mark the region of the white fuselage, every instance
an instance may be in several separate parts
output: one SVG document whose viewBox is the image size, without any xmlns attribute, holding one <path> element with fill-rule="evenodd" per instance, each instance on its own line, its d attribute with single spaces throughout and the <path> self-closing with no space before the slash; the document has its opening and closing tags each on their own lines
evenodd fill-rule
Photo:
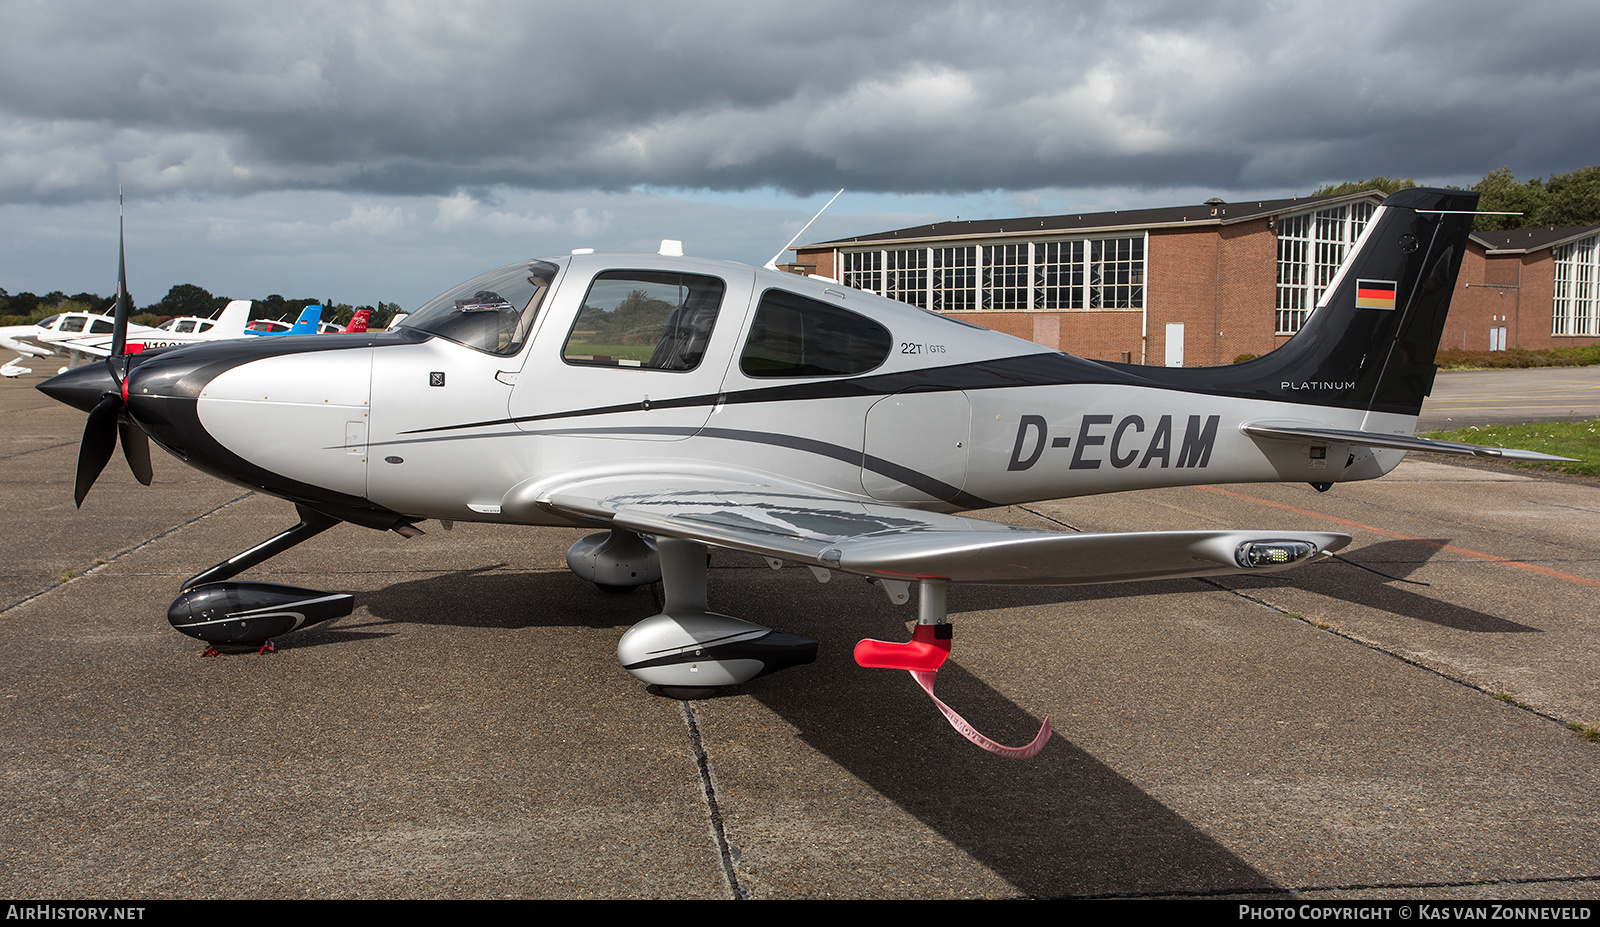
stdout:
<svg viewBox="0 0 1600 927">
<path fill-rule="evenodd" d="M 1405 452 L 1253 440 L 1239 426 L 1267 418 L 1410 435 L 1415 417 L 1104 382 L 1008 385 L 1003 374 L 979 377 L 964 389 L 945 373 L 1056 352 L 851 288 L 724 262 L 609 254 L 566 257 L 525 346 L 514 357 L 486 353 L 443 338 L 274 356 L 239 365 L 207 382 L 197 402 L 204 429 L 232 453 L 267 471 L 373 503 L 411 517 L 553 525 L 567 521 L 540 505 L 544 487 L 614 472 L 754 473 L 839 496 L 945 511 L 1123 490 L 1219 482 L 1284 481 L 1332 482 L 1376 477 L 1396 466 Z M 608 270 L 682 271 L 720 278 L 726 291 L 703 361 L 691 370 L 587 366 L 566 362 L 562 352 L 594 274 Z M 886 360 L 867 373 L 845 376 L 780 378 L 749 376 L 738 363 L 758 300 L 770 288 L 780 288 L 868 316 L 889 330 L 893 344 Z"/>
</svg>

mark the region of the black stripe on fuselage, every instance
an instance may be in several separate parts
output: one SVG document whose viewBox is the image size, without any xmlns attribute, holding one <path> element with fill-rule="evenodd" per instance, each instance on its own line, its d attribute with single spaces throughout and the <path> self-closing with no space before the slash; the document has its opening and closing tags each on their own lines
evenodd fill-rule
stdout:
<svg viewBox="0 0 1600 927">
<path fill-rule="evenodd" d="M 1357 399 L 1342 401 L 1336 396 L 1319 396 L 1314 404 L 1269 388 L 1274 384 L 1253 386 L 1230 374 L 1230 368 L 1157 368 L 1092 361 L 1054 351 L 957 365 L 662 399 L 650 399 L 648 410 L 642 401 L 501 418 L 410 430 L 401 434 L 423 434 L 639 411 L 701 407 L 723 404 L 741 404 L 887 396 L 905 392 L 944 392 L 1056 386 L 1124 386 L 1183 392 L 1211 396 L 1345 408 L 1365 408 L 1367 403 Z M 1210 389 L 1195 375 L 1204 371 L 1219 384 Z"/>
<path fill-rule="evenodd" d="M 368 447 L 402 446 L 449 441 L 509 437 L 559 436 L 580 437 L 642 436 L 647 435 L 712 438 L 782 447 L 826 457 L 885 476 L 940 500 L 968 509 L 988 508 L 997 505 L 917 470 L 865 453 L 861 450 L 815 439 L 779 433 L 695 426 L 634 426 L 628 427 L 576 428 L 450 435 L 368 443 Z"/>
</svg>

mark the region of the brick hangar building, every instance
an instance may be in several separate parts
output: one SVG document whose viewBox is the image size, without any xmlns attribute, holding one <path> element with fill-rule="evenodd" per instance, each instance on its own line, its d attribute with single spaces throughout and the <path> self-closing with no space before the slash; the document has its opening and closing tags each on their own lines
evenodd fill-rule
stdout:
<svg viewBox="0 0 1600 927">
<path fill-rule="evenodd" d="M 1229 364 L 1241 355 L 1264 355 L 1298 331 L 1385 194 L 1375 191 L 1334 196 L 1226 203 L 1217 198 L 1200 205 L 1077 215 L 945 222 L 799 246 L 791 271 L 817 274 L 1084 357 L 1168 366 Z M 1599 226 L 1473 234 L 1440 347 L 1474 350 L 1600 345 Z"/>
</svg>

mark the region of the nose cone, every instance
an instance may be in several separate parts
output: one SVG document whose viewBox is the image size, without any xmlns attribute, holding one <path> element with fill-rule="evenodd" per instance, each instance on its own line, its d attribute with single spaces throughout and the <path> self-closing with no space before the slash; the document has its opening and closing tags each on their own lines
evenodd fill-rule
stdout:
<svg viewBox="0 0 1600 927">
<path fill-rule="evenodd" d="M 92 362 L 69 370 L 38 384 L 37 389 L 56 400 L 86 412 L 92 411 L 105 393 L 120 393 L 120 387 L 104 362 Z"/>
</svg>

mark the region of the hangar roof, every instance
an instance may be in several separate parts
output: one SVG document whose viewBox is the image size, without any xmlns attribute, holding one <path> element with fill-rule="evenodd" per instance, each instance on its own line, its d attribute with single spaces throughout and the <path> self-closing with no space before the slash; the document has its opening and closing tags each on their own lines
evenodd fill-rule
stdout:
<svg viewBox="0 0 1600 927">
<path fill-rule="evenodd" d="M 1556 247 L 1594 234 L 1600 230 L 1600 224 L 1574 227 L 1522 229 L 1509 231 L 1475 232 L 1470 236 L 1491 253 L 1526 253 Z"/>
<path fill-rule="evenodd" d="M 1320 197 L 1302 197 L 1229 203 L 1218 200 L 1196 205 L 1037 217 L 948 221 L 816 243 L 795 246 L 796 251 L 870 244 L 906 243 L 920 241 L 985 238 L 1049 234 L 1070 234 L 1105 231 L 1209 225 L 1226 225 L 1279 214 L 1299 212 L 1365 200 L 1380 203 L 1384 196 L 1379 190 Z"/>
</svg>

